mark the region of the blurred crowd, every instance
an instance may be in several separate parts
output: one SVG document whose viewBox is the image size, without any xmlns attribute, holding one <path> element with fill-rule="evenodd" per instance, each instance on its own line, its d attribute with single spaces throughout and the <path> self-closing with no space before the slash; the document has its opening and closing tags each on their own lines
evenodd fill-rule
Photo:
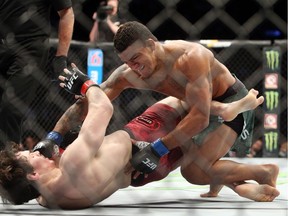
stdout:
<svg viewBox="0 0 288 216">
<path fill-rule="evenodd" d="M 246 156 L 251 158 L 256 157 L 256 158 L 263 157 L 263 142 L 262 138 L 259 138 L 252 143 L 250 151 L 250 153 Z M 287 145 L 288 145 L 287 141 L 282 141 L 284 142 L 280 142 L 279 149 L 278 157 L 283 158 L 287 158 Z"/>
</svg>

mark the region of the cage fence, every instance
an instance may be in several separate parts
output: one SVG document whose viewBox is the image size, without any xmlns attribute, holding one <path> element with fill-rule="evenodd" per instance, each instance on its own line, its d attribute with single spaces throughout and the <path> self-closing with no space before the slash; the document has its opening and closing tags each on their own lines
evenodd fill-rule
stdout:
<svg viewBox="0 0 288 216">
<path fill-rule="evenodd" d="M 264 95 L 264 88 L 263 84 L 265 75 L 263 71 L 263 48 L 271 45 L 269 41 L 240 41 L 236 42 L 231 41 L 231 45 L 227 47 L 227 40 L 224 48 L 219 45 L 216 47 L 210 47 L 217 59 L 224 63 L 229 69 L 233 73 L 246 85 L 248 89 L 254 88 L 260 92 L 260 95 Z M 59 82 L 54 77 L 51 71 L 51 82 L 49 88 L 41 88 L 37 95 L 32 109 L 33 111 L 27 119 L 24 125 L 28 129 L 36 129 L 43 134 L 53 129 L 54 125 L 67 108 L 75 102 L 74 96 L 69 94 L 59 87 Z M 142 113 L 147 107 L 166 96 L 159 93 L 145 90 L 126 89 L 113 103 L 115 108 L 114 114 L 107 130 L 107 134 L 120 129 L 133 118 Z M 287 140 L 287 93 L 286 78 L 287 64 L 286 60 L 287 56 L 286 41 L 278 41 L 273 45 L 280 46 L 282 50 L 281 75 L 279 79 L 282 84 L 279 104 L 280 108 L 279 115 L 280 134 L 281 140 Z M 96 48 L 91 43 L 83 42 L 76 42 L 71 45 L 69 58 L 69 62 L 75 63 L 82 71 L 87 72 L 87 53 L 89 48 Z M 113 51 L 113 44 L 109 43 L 102 47 L 100 43 L 97 47 L 103 51 L 104 55 L 103 80 L 105 80 L 121 62 L 118 57 Z M 255 112 L 255 119 L 254 140 L 263 137 L 263 116 L 265 112 L 262 104 Z M 55 50 L 52 46 L 51 53 L 51 58 Z M 57 40 L 51 42 L 57 47 Z"/>
<path fill-rule="evenodd" d="M 127 20 L 137 20 L 143 23 L 162 41 L 173 39 L 183 39 L 198 42 L 212 50 L 216 58 L 226 65 L 230 71 L 236 75 L 249 89 L 254 88 L 259 90 L 260 94 L 264 95 L 263 48 L 271 46 L 280 46 L 282 55 L 280 80 L 279 127 L 281 141 L 287 141 L 287 39 L 287 20 L 278 12 L 285 4 L 282 0 L 262 1 L 253 0 L 246 2 L 232 0 L 220 1 L 209 0 L 200 2 L 179 0 L 167 1 L 163 0 L 153 1 L 121 0 L 119 6 L 119 14 Z M 27 119 L 24 123 L 24 130 L 32 128 L 42 135 L 52 129 L 57 120 L 66 109 L 74 102 L 74 98 L 63 90 L 59 88 L 57 79 L 49 67 L 55 52 L 57 44 L 57 39 L 51 39 L 50 59 L 46 69 L 51 81 L 49 87 L 40 89 Z M 92 29 L 92 14 L 95 9 L 90 1 L 74 1 L 74 7 L 76 21 L 74 39 L 71 44 L 68 60 L 76 64 L 82 71 L 87 72 L 87 57 L 88 49 L 95 48 L 101 49 L 104 53 L 103 82 L 121 62 L 114 51 L 112 42 L 94 44 L 86 41 L 82 38 L 78 41 L 80 29 L 84 35 Z M 115 110 L 112 120 L 108 128 L 107 133 L 120 129 L 131 119 L 142 112 L 149 106 L 164 96 L 156 92 L 127 89 L 113 103 Z M 263 136 L 263 117 L 265 112 L 262 105 L 256 109 L 253 141 Z M 276 29 L 282 33 L 284 39 L 272 40 L 267 40 L 265 29 Z M 245 14 L 239 15 L 237 8 L 246 7 Z M 224 35 L 220 41 L 219 32 Z M 254 40 L 260 37 L 264 40 Z"/>
<path fill-rule="evenodd" d="M 278 77 L 279 85 L 279 96 L 277 104 L 279 143 L 287 141 L 287 13 L 283 15 L 282 9 L 287 9 L 287 0 L 251 0 L 247 1 L 231 0 L 199 0 L 195 1 L 187 0 L 120 0 L 119 10 L 122 17 L 126 20 L 136 20 L 143 23 L 157 36 L 160 41 L 182 39 L 202 44 L 211 50 L 217 59 L 221 62 L 245 84 L 248 89 L 255 88 L 261 95 L 265 96 L 265 102 L 255 110 L 255 122 L 253 140 L 262 139 L 265 131 L 264 124 L 264 117 L 267 112 L 267 108 L 276 104 L 267 104 L 267 98 L 272 103 L 271 94 L 265 94 L 265 71 L 268 61 L 264 54 L 266 48 L 279 48 L 281 54 Z M 32 130 L 40 137 L 44 137 L 54 126 L 63 113 L 75 102 L 75 97 L 59 87 L 59 82 L 51 67 L 51 63 L 56 51 L 58 40 L 52 37 L 57 35 L 56 29 L 52 35 L 49 59 L 46 68 L 47 77 L 42 77 L 41 83 L 44 83 L 35 93 L 35 97 L 24 122 L 22 131 Z M 93 5 L 93 0 L 73 0 L 73 6 L 76 22 L 68 57 L 68 63 L 75 63 L 83 72 L 87 73 L 88 49 L 99 49 L 103 51 L 104 58 L 103 71 L 103 82 L 122 63 L 114 50 L 112 42 L 102 43 L 88 43 L 88 35 L 93 25 L 92 14 L 97 9 Z M 143 112 L 148 107 L 166 96 L 159 93 L 145 90 L 126 89 L 118 98 L 113 101 L 114 113 L 106 132 L 108 134 L 120 129 L 133 118 Z M 63 145 L 70 143 L 77 135 L 80 127 L 76 127 L 65 136 Z M 280 37 L 269 36 L 276 28 L 280 33 Z M 245 13 L 238 9 L 245 8 Z M 270 61 L 276 56 L 269 56 Z M 241 208 L 238 213 L 242 216 Z M 143 201 L 148 198 L 143 196 Z M 189 215 L 193 210 L 189 209 Z M 169 187 L 169 181 L 166 186 Z M 243 206 L 247 204 L 244 201 Z"/>
</svg>

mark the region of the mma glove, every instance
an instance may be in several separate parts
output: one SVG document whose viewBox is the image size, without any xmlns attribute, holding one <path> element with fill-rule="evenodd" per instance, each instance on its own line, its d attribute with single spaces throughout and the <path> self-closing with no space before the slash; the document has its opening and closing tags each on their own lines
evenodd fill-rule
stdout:
<svg viewBox="0 0 288 216">
<path fill-rule="evenodd" d="M 130 162 L 135 170 L 143 173 L 146 174 L 152 173 L 157 167 L 159 163 L 161 157 L 169 153 L 169 151 L 162 141 L 160 140 L 162 139 L 157 139 L 157 140 L 150 144 L 150 143 L 139 141 L 135 144 L 140 150 L 140 151 L 133 155 L 132 160 L 131 158 Z"/>
<path fill-rule="evenodd" d="M 38 151 L 44 156 L 48 158 L 52 158 L 55 157 L 60 156 L 60 152 L 59 147 L 63 139 L 62 135 L 59 133 L 54 131 L 50 131 L 52 132 L 49 132 L 44 140 L 42 140 L 35 145 L 32 151 L 34 151 L 32 152 Z"/>
<path fill-rule="evenodd" d="M 80 71 L 77 67 L 73 67 L 69 74 L 66 74 L 65 77 L 64 84 L 64 89 L 70 93 L 77 95 L 80 95 L 85 96 L 85 95 L 87 91 L 91 86 L 95 86 L 100 87 L 96 83 L 89 79 L 89 77 L 85 74 Z"/>
<path fill-rule="evenodd" d="M 55 56 L 52 62 L 52 65 L 53 71 L 57 76 L 57 78 L 60 73 L 62 75 L 64 73 L 64 69 L 67 68 L 67 57 L 62 55 L 60 56 Z"/>
</svg>

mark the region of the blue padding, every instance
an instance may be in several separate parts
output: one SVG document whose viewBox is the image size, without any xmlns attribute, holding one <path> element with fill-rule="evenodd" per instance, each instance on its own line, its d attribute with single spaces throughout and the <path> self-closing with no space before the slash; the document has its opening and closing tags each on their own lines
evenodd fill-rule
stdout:
<svg viewBox="0 0 288 216">
<path fill-rule="evenodd" d="M 46 137 L 46 139 L 50 139 L 57 143 L 58 147 L 60 145 L 63 140 L 63 136 L 59 133 L 54 131 L 52 131 L 48 133 Z"/>
<path fill-rule="evenodd" d="M 161 157 L 169 153 L 169 151 L 165 145 L 160 138 L 158 139 L 151 144 L 151 146 L 156 153 Z"/>
</svg>

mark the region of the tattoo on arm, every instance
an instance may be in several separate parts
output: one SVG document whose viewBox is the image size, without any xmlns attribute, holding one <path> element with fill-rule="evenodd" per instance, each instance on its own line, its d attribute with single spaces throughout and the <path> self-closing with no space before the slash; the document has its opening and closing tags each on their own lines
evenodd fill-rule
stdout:
<svg viewBox="0 0 288 216">
<path fill-rule="evenodd" d="M 87 113 L 87 103 L 86 99 L 79 99 L 79 100 L 66 110 L 66 111 L 58 121 L 55 126 L 53 130 L 58 132 L 64 135 L 69 131 L 72 129 L 73 129 L 80 125 L 83 121 Z"/>
</svg>

